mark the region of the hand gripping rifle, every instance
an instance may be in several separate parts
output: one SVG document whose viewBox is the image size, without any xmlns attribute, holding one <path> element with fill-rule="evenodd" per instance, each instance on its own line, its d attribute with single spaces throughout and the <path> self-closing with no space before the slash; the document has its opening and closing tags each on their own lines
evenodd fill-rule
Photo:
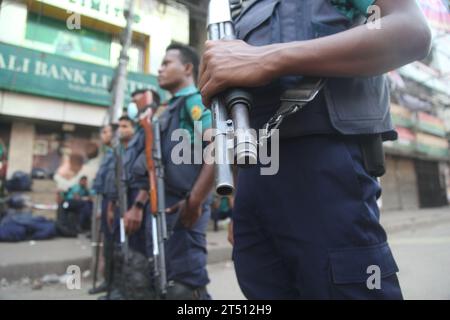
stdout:
<svg viewBox="0 0 450 320">
<path fill-rule="evenodd" d="M 252 103 L 250 94 L 244 90 L 238 89 L 232 89 L 220 94 L 212 99 L 211 108 L 213 116 L 213 121 L 215 152 L 216 192 L 220 195 L 230 195 L 234 190 L 233 174 L 231 165 L 235 157 L 237 165 L 243 167 L 257 163 L 257 145 L 256 138 L 250 130 L 249 119 L 249 112 Z M 234 27 L 231 16 L 229 0 L 210 0 L 208 12 L 208 38 L 211 40 L 231 40 L 236 39 Z M 228 147 L 231 143 L 232 148 Z"/>
<path fill-rule="evenodd" d="M 164 298 L 167 292 L 167 279 L 165 253 L 165 241 L 168 238 L 165 211 L 165 199 L 164 170 L 162 160 L 162 156 L 160 132 L 160 124 L 156 116 L 151 119 L 151 112 L 149 117 L 141 118 L 140 123 L 145 133 L 145 152 L 150 186 L 149 195 L 150 206 L 152 217 L 152 234 L 154 266 L 155 276 L 158 282 L 159 291 L 162 298 Z"/>
</svg>

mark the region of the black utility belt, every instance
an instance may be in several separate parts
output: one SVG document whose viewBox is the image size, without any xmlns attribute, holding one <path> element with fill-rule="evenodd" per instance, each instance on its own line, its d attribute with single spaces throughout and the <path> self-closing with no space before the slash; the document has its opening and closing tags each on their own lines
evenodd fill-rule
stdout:
<svg viewBox="0 0 450 320">
<path fill-rule="evenodd" d="M 190 193 L 191 192 L 187 191 L 181 190 L 171 186 L 166 182 L 165 185 L 165 190 L 171 195 L 181 199 L 186 199 L 189 197 Z"/>
<path fill-rule="evenodd" d="M 272 130 L 276 129 L 280 129 L 280 139 L 289 138 L 301 135 L 298 126 L 294 125 L 280 127 L 286 118 L 289 118 L 304 108 L 309 103 L 315 99 L 325 84 L 326 80 L 322 78 L 304 78 L 298 86 L 294 88 L 286 90 L 283 92 L 280 98 L 280 106 L 275 113 L 263 127 L 263 136 L 261 140 L 268 140 L 272 134 Z"/>
<path fill-rule="evenodd" d="M 261 140 L 269 139 L 271 135 L 271 130 L 275 129 L 279 129 L 280 139 L 285 139 L 305 136 L 304 130 L 297 125 L 295 120 L 283 122 L 284 120 L 293 117 L 309 103 L 315 99 L 327 81 L 322 78 L 304 78 L 298 87 L 284 91 L 280 99 L 280 106 L 276 112 L 263 127 L 264 132 Z M 371 134 L 369 135 L 362 135 L 356 136 L 360 146 L 366 171 L 373 177 L 380 177 L 384 175 L 385 171 L 385 156 L 383 148 L 382 134 Z"/>
</svg>

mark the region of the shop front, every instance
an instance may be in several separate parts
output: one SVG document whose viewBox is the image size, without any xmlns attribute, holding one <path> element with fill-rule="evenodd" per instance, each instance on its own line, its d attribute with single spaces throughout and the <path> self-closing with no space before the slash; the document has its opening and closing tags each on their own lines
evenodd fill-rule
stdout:
<svg viewBox="0 0 450 320">
<path fill-rule="evenodd" d="M 84 154 L 82 152 L 90 142 L 98 142 L 99 128 L 108 121 L 107 112 L 111 98 L 108 90 L 115 71 L 109 67 L 76 60 L 65 57 L 0 42 L 0 137 L 8 148 L 8 177 L 18 170 L 30 172 L 34 169 L 46 168 L 49 175 L 53 174 L 64 152 Z M 158 90 L 164 98 L 166 93 L 158 89 L 156 78 L 152 75 L 130 72 L 127 81 L 125 106 L 129 101 L 130 93 L 139 88 L 152 88 Z"/>
</svg>

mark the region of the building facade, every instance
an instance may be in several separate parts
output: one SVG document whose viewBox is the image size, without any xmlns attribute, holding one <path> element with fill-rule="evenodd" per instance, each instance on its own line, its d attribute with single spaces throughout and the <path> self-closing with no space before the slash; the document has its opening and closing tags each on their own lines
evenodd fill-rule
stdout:
<svg viewBox="0 0 450 320">
<path fill-rule="evenodd" d="M 120 52 L 120 35 L 125 25 L 124 13 L 125 0 L 3 0 L 0 12 L 0 141 L 8 150 L 8 177 L 18 170 L 28 172 L 41 168 L 53 173 L 60 164 L 63 157 L 72 154 L 82 154 L 89 142 L 98 139 L 99 128 L 106 120 L 106 114 L 111 98 L 108 90 Z M 392 114 L 399 136 L 399 141 L 385 143 L 387 173 L 381 180 L 383 191 L 381 203 L 383 210 L 404 210 L 445 205 L 450 201 L 449 144 L 450 120 L 449 74 L 450 70 L 449 50 L 450 44 L 448 14 L 435 15 L 429 1 L 420 1 L 431 17 L 442 16 L 436 23 L 434 49 L 426 61 L 416 62 L 390 74 L 392 86 Z M 206 20 L 207 0 L 135 0 L 137 5 L 134 21 L 132 46 L 130 50 L 128 93 L 137 88 L 153 86 L 157 88 L 156 74 L 168 44 L 175 42 L 190 44 L 201 51 L 206 37 Z"/>
<path fill-rule="evenodd" d="M 398 141 L 386 144 L 387 162 L 387 173 L 381 180 L 383 187 L 382 205 L 385 210 L 397 210 L 435 207 L 447 205 L 450 201 L 449 147 L 450 117 L 450 80 L 448 76 L 450 71 L 450 17 L 448 1 L 433 0 L 435 1 L 419 0 L 424 13 L 428 19 L 433 33 L 433 45 L 430 55 L 422 61 L 418 61 L 390 73 L 392 101 L 391 112 L 399 137 Z"/>
<path fill-rule="evenodd" d="M 82 154 L 89 142 L 98 140 L 99 127 L 107 121 L 107 110 L 111 100 L 109 89 L 121 48 L 120 37 L 126 23 L 124 16 L 125 0 L 4 0 L 1 5 L 0 16 L 0 139 L 8 151 L 8 178 L 17 170 L 30 172 L 34 169 L 45 169 L 51 175 L 60 164 L 63 157 L 75 153 Z M 129 72 L 126 90 L 128 94 L 140 87 L 153 87 L 159 90 L 155 76 L 168 44 L 175 42 L 188 44 L 193 37 L 190 33 L 190 14 L 187 7 L 174 1 L 158 1 L 136 0 L 136 10 L 134 18 L 132 47 L 129 51 Z"/>
</svg>

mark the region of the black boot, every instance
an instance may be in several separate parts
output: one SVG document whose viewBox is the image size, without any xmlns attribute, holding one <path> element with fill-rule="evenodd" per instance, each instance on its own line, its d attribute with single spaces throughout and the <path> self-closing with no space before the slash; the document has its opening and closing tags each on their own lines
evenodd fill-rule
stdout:
<svg viewBox="0 0 450 320">
<path fill-rule="evenodd" d="M 91 295 L 98 294 L 104 292 L 106 292 L 108 288 L 108 283 L 105 281 L 100 284 L 100 285 L 90 289 L 88 292 Z"/>
<path fill-rule="evenodd" d="M 105 252 L 109 252 L 105 256 L 105 276 L 108 280 L 108 288 L 106 298 L 103 300 L 126 300 L 125 295 L 122 293 L 124 285 L 123 284 L 124 280 L 123 273 L 124 258 L 121 250 L 121 246 L 111 242 L 111 246 L 106 248 Z"/>
<path fill-rule="evenodd" d="M 206 287 L 192 287 L 177 281 L 170 281 L 167 290 L 167 294 L 166 299 L 169 300 L 211 300 L 211 297 L 207 291 Z"/>
<path fill-rule="evenodd" d="M 122 276 L 122 285 L 120 288 L 127 300 L 154 300 L 158 297 L 154 287 L 152 274 L 153 274 L 152 262 L 143 254 L 130 248 L 128 252 L 128 259 L 123 261 Z"/>
</svg>

